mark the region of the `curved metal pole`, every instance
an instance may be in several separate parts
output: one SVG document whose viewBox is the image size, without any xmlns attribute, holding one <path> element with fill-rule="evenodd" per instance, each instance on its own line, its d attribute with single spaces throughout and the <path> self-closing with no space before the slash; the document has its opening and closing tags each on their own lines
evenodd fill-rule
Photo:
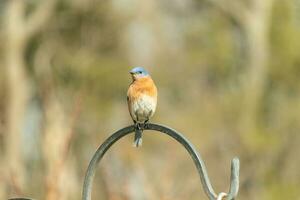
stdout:
<svg viewBox="0 0 300 200">
<path fill-rule="evenodd" d="M 165 126 L 156 124 L 149 123 L 145 126 L 145 130 L 153 130 L 161 132 L 166 134 L 170 136 L 183 145 L 188 152 L 192 158 L 199 174 L 202 185 L 204 190 L 206 194 L 210 200 L 215 200 L 219 197 L 214 191 L 210 182 L 206 168 L 203 161 L 198 153 L 191 143 L 181 134 L 174 130 Z M 97 150 L 94 155 L 88 167 L 85 178 L 83 187 L 82 200 L 91 200 L 92 185 L 96 170 L 98 164 L 108 149 L 117 141 L 128 134 L 133 133 L 136 128 L 132 125 L 119 130 L 112 135 L 105 141 L 102 144 Z M 231 178 L 230 189 L 228 194 L 226 194 L 228 200 L 232 200 L 236 197 L 238 192 L 239 176 L 239 159 L 235 157 L 232 161 L 231 172 Z"/>
</svg>

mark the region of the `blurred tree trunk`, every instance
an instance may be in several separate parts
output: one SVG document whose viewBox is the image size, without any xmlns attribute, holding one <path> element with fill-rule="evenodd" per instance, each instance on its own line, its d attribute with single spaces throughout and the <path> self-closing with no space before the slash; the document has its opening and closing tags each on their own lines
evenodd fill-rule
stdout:
<svg viewBox="0 0 300 200">
<path fill-rule="evenodd" d="M 46 170 L 45 179 L 45 186 L 46 190 L 44 195 L 44 199 L 49 200 L 58 200 L 75 199 L 78 194 L 79 189 L 76 171 L 76 165 L 69 157 L 70 146 L 74 135 L 74 127 L 80 114 L 81 102 L 82 97 L 80 92 L 75 100 L 72 113 L 68 116 L 65 110 L 64 106 L 56 92 L 59 88 L 55 86 L 55 82 L 52 75 L 51 62 L 55 49 L 55 47 L 46 42 L 41 45 L 36 54 L 34 65 L 36 73 L 38 78 L 40 95 L 43 100 L 43 106 L 45 115 L 44 134 L 42 146 L 44 162 Z"/>
<path fill-rule="evenodd" d="M 7 84 L 9 95 L 8 93 L 7 112 L 7 130 L 5 138 L 6 140 L 6 160 L 8 168 L 8 180 L 13 187 L 15 193 L 20 193 L 24 185 L 24 167 L 21 154 L 21 132 L 24 115 L 28 98 L 28 80 L 25 69 L 24 54 L 26 39 L 24 31 L 24 1 L 10 0 L 7 6 L 7 12 L 5 17 L 6 23 L 5 32 L 6 30 L 6 66 Z"/>
<path fill-rule="evenodd" d="M 247 3 L 237 0 L 228 2 L 223 0 L 206 0 L 210 3 L 235 20 L 239 25 L 244 33 L 247 45 L 246 54 L 246 61 L 247 65 L 242 82 L 242 92 L 243 98 L 242 102 L 240 130 L 246 133 L 253 132 L 257 126 L 257 119 L 264 91 L 265 83 L 267 78 L 269 51 L 269 43 L 268 39 L 270 27 L 270 19 L 272 10 L 273 0 L 252 0 Z"/>
<path fill-rule="evenodd" d="M 45 134 L 44 139 L 42 144 L 44 153 L 45 163 L 47 170 L 46 185 L 46 189 L 45 200 L 60 200 L 73 199 L 67 196 L 73 193 L 71 192 L 77 191 L 78 188 L 75 188 L 75 190 L 70 192 L 69 186 L 72 181 L 72 177 L 76 177 L 74 168 L 70 162 L 68 158 L 68 154 L 71 140 L 74 132 L 70 129 L 71 126 L 67 119 L 66 115 L 63 108 L 61 104 L 54 94 L 50 94 L 50 96 L 48 97 L 44 106 L 45 110 Z M 67 180 L 63 181 L 62 176 Z"/>
<path fill-rule="evenodd" d="M 245 20 L 244 27 L 246 38 L 248 43 L 247 56 L 248 64 L 244 81 L 243 89 L 244 93 L 243 116 L 241 125 L 242 131 L 248 133 L 253 131 L 257 125 L 257 121 L 265 87 L 265 83 L 267 79 L 269 52 L 269 40 L 270 20 L 272 4 L 273 0 L 256 0 L 252 2 L 252 7 L 251 11 L 248 16 Z"/>
<path fill-rule="evenodd" d="M 212 2 L 236 20 L 244 34 L 246 43 L 246 66 L 242 82 L 241 89 L 242 99 L 240 113 L 241 117 L 240 122 L 237 127 L 242 137 L 242 141 L 246 146 L 246 150 L 251 150 L 255 149 L 257 144 L 257 139 L 260 133 L 259 128 L 259 116 L 261 109 L 263 97 L 265 90 L 265 84 L 268 78 L 269 55 L 270 47 L 269 34 L 271 23 L 271 19 L 273 0 L 251 0 L 248 5 L 244 4 L 240 1 L 230 1 L 232 2 L 213 0 L 208 0 Z M 249 199 L 255 199 L 256 196 L 260 196 L 260 193 L 264 190 L 258 185 L 249 186 L 247 196 L 248 194 Z M 258 159 L 253 163 L 248 163 L 245 170 L 252 170 L 257 167 Z M 251 177 L 247 177 L 250 181 L 253 175 Z M 254 175 L 259 176 L 260 172 Z M 250 153 L 248 156 L 251 157 Z"/>
<path fill-rule="evenodd" d="M 7 2 L 6 12 L 4 18 L 6 42 L 5 50 L 6 68 L 8 94 L 7 111 L 6 109 L 7 117 L 7 129 L 5 139 L 6 152 L 5 153 L 5 162 L 7 162 L 8 170 L 6 179 L 12 187 L 15 193 L 21 193 L 24 188 L 25 183 L 24 166 L 22 159 L 21 149 L 22 145 L 22 127 L 24 122 L 25 112 L 28 100 L 30 98 L 29 87 L 29 80 L 26 73 L 25 50 L 27 44 L 35 33 L 36 34 L 43 26 L 50 15 L 55 4 L 56 0 L 50 0 L 39 3 L 33 13 L 26 18 L 25 10 L 26 8 L 26 1 L 18 0 L 11 0 Z M 2 187 L 1 182 L 0 187 Z"/>
<path fill-rule="evenodd" d="M 144 66 L 148 69 L 154 65 L 154 61 L 157 55 L 157 50 L 159 49 L 158 45 L 160 38 L 159 29 L 157 26 L 157 17 L 158 13 L 157 4 L 157 0 L 151 1 L 140 1 L 134 2 L 137 4 L 135 8 L 135 14 L 128 26 L 125 36 L 126 50 L 128 53 L 128 57 L 131 64 L 135 66 L 139 65 Z"/>
</svg>

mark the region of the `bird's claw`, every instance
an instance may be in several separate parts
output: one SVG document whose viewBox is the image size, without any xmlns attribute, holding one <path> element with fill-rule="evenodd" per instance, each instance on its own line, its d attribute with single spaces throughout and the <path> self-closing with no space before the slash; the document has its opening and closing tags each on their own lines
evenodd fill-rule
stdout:
<svg viewBox="0 0 300 200">
<path fill-rule="evenodd" d="M 144 129 L 148 129 L 149 128 L 149 124 L 147 120 L 144 124 Z"/>
<path fill-rule="evenodd" d="M 149 126 L 148 120 L 149 121 L 148 119 L 147 121 L 146 121 L 143 123 L 135 123 L 135 129 L 138 130 L 143 130 L 148 128 Z"/>
<path fill-rule="evenodd" d="M 142 129 L 141 125 L 143 124 L 137 123 L 135 125 L 135 129 L 138 130 L 142 130 Z"/>
</svg>

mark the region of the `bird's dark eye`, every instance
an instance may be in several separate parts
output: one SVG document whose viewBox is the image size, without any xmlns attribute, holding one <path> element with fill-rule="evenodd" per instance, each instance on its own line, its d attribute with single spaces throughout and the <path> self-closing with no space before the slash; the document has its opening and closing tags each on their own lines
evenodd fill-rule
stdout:
<svg viewBox="0 0 300 200">
<path fill-rule="evenodd" d="M 140 74 L 142 74 L 142 71 L 137 72 Z"/>
</svg>

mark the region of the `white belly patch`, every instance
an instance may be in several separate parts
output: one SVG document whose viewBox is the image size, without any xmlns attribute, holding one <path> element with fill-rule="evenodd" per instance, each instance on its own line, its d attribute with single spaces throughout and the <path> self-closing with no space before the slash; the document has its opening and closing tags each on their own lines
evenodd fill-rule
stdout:
<svg viewBox="0 0 300 200">
<path fill-rule="evenodd" d="M 139 99 L 133 102 L 132 101 L 131 111 L 133 115 L 135 121 L 142 122 L 142 123 L 144 122 L 151 117 L 152 117 L 155 111 L 156 107 L 156 100 L 153 98 L 147 95 L 142 95 Z"/>
</svg>

